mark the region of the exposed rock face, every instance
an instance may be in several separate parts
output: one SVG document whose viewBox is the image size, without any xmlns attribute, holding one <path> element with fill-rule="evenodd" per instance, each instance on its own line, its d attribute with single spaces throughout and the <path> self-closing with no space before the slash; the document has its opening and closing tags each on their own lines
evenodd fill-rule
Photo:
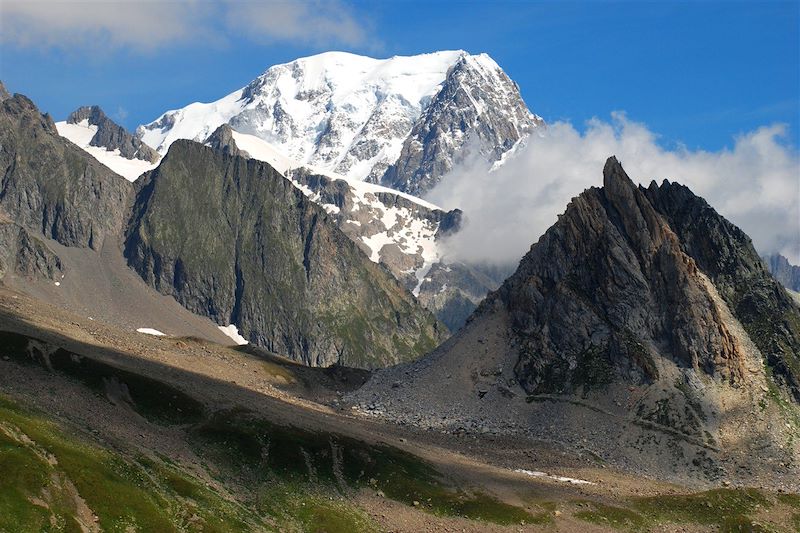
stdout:
<svg viewBox="0 0 800 533">
<path fill-rule="evenodd" d="M 473 266 L 458 262 L 448 263 L 438 262 L 431 267 L 420 284 L 417 297 L 421 304 L 435 313 L 438 318 L 454 333 L 465 324 L 467 319 L 483 300 L 489 292 L 496 289 L 501 283 L 503 279 L 497 279 L 492 273 L 484 272 Z"/>
<path fill-rule="evenodd" d="M 618 161 L 611 157 L 605 166 L 603 188 L 591 188 L 574 198 L 557 222 L 534 244 L 513 275 L 485 299 L 460 332 L 422 360 L 379 372 L 350 400 L 366 413 L 442 430 L 521 433 L 587 450 L 623 467 L 667 479 L 695 482 L 729 477 L 755 483 L 763 476 L 778 476 L 795 484 L 800 474 L 800 310 L 770 275 L 747 236 L 685 187 L 668 182 L 638 188 L 628 179 Z"/>
<path fill-rule="evenodd" d="M 253 155 L 240 148 L 235 139 L 249 141 L 255 153 L 278 166 L 281 173 L 328 213 L 343 232 L 374 262 L 382 264 L 453 332 L 459 329 L 467 318 L 489 291 L 497 288 L 505 277 L 492 277 L 460 263 L 444 265 L 439 257 L 437 242 L 441 236 L 458 230 L 461 218 L 461 210 L 444 211 L 413 196 L 373 184 L 351 180 L 335 174 L 322 174 L 318 168 L 307 168 L 278 155 L 274 148 L 261 141 L 234 131 L 224 123 L 206 140 L 206 144 L 223 152 L 248 158 Z"/>
<path fill-rule="evenodd" d="M 218 128 L 205 140 L 205 144 L 216 150 L 220 151 L 227 155 L 236 156 L 241 156 L 246 158 L 250 158 L 250 156 L 246 151 L 239 149 L 233 137 L 233 129 L 227 124 L 223 124 Z"/>
<path fill-rule="evenodd" d="M 0 102 L 0 165 L 5 169 L 0 188 L 0 208 L 17 224 L 67 246 L 81 246 L 99 250 L 108 235 L 117 234 L 120 230 L 128 196 L 131 189 L 130 184 L 90 157 L 76 146 L 59 136 L 52 119 L 48 114 L 42 115 L 31 101 L 22 95 L 16 95 Z"/>
<path fill-rule="evenodd" d="M 369 261 L 335 225 L 329 215 L 268 164 L 231 155 L 192 142 L 176 141 L 158 168 L 141 179 L 126 242 L 126 255 L 132 267 L 155 289 L 173 296 L 187 308 L 223 324 L 236 324 L 242 335 L 250 341 L 310 365 L 325 366 L 337 363 L 362 367 L 376 367 L 413 359 L 431 349 L 442 339 L 444 330 L 384 268 Z"/>
<path fill-rule="evenodd" d="M 787 258 L 780 254 L 776 253 L 762 258 L 764 259 L 771 274 L 786 288 L 796 292 L 800 292 L 800 266 L 790 264 Z"/>
<path fill-rule="evenodd" d="M 800 311 L 780 285 L 769 273 L 755 250 L 749 237 L 737 227 L 722 217 L 701 198 L 696 196 L 685 186 L 665 182 L 659 187 L 652 183 L 646 191 L 645 195 L 667 220 L 681 240 L 682 246 L 695 261 L 699 269 L 708 276 L 725 302 L 762 354 L 776 381 L 790 390 L 796 401 L 800 403 Z"/>
<path fill-rule="evenodd" d="M 0 280 L 11 272 L 26 278 L 42 278 L 58 282 L 64 269 L 61 259 L 40 239 L 31 234 L 28 230 L 7 220 L 0 219 Z"/>
<path fill-rule="evenodd" d="M 70 124 L 78 124 L 84 121 L 88 121 L 88 125 L 97 126 L 97 130 L 90 142 L 90 146 L 102 147 L 109 151 L 119 150 L 121 156 L 128 159 L 138 159 L 153 163 L 157 162 L 160 158 L 159 154 L 140 140 L 134 137 L 123 128 L 108 118 L 99 106 L 86 106 L 79 108 L 70 114 L 66 122 Z"/>
<path fill-rule="evenodd" d="M 400 156 L 387 170 L 381 179 L 383 185 L 419 196 L 430 190 L 456 164 L 475 151 L 491 162 L 496 162 L 537 127 L 543 125 L 543 120 L 529 111 L 521 97 L 518 86 L 487 56 L 470 56 L 464 55 L 451 67 L 441 88 L 425 111 L 415 124 L 409 136 L 405 139 Z"/>
<path fill-rule="evenodd" d="M 579 388 L 596 386 L 622 378 L 640 385 L 659 379 L 654 357 L 670 357 L 678 366 L 689 367 L 733 383 L 743 379 L 742 354 L 720 314 L 693 256 L 683 251 L 680 238 L 645 196 L 627 177 L 615 158 L 609 160 L 604 171 L 604 188 L 588 190 L 574 200 L 560 218 L 523 259 L 517 271 L 483 307 L 488 310 L 498 298 L 509 311 L 521 345 L 516 375 L 529 393 L 573 392 Z"/>
</svg>

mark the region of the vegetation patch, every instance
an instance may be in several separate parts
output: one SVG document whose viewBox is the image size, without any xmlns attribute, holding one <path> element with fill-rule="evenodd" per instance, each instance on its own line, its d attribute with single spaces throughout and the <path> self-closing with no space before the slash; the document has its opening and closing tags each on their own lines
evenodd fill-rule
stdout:
<svg viewBox="0 0 800 533">
<path fill-rule="evenodd" d="M 332 493 L 345 494 L 350 490 L 365 488 L 382 493 L 387 497 L 438 515 L 457 516 L 503 524 L 518 523 L 522 521 L 533 522 L 536 518 L 522 508 L 509 505 L 485 494 L 451 490 L 430 465 L 405 452 L 385 446 L 371 445 L 335 434 L 317 433 L 295 428 L 279 426 L 254 418 L 246 411 L 229 411 L 216 414 L 194 431 L 199 451 L 210 455 L 213 461 L 227 463 L 236 476 L 243 476 L 262 484 L 325 485 Z"/>
<path fill-rule="evenodd" d="M 722 531 L 736 531 L 743 527 L 742 531 L 761 531 L 760 526 L 752 522 L 748 516 L 760 507 L 768 508 L 773 504 L 757 489 L 716 489 L 689 495 L 670 495 L 640 498 L 634 501 L 634 508 L 644 514 L 662 520 L 677 522 L 686 522 L 719 526 Z"/>
<path fill-rule="evenodd" d="M 634 511 L 627 509 L 608 505 L 596 502 L 579 502 L 591 508 L 590 509 L 579 511 L 574 515 L 575 517 L 588 522 L 617 529 L 625 529 L 640 530 L 645 528 L 649 522 L 646 518 Z"/>
<path fill-rule="evenodd" d="M 3 355 L 23 364 L 34 364 L 76 380 L 100 395 L 110 398 L 114 401 L 127 403 L 137 412 L 151 421 L 163 424 L 184 424 L 198 421 L 203 417 L 204 409 L 202 404 L 180 390 L 165 383 L 88 358 L 42 341 L 11 332 L 0 332 L 0 345 L 4 346 Z"/>
</svg>

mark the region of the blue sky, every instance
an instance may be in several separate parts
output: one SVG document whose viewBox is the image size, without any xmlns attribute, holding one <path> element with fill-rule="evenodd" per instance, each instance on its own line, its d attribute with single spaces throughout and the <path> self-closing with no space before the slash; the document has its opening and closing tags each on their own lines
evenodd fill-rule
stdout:
<svg viewBox="0 0 800 533">
<path fill-rule="evenodd" d="M 765 124 L 786 123 L 790 130 L 785 142 L 797 149 L 800 137 L 800 2 L 413 2 L 221 2 L 119 3 L 109 5 L 4 0 L 0 7 L 0 77 L 11 91 L 24 93 L 59 120 L 78 105 L 98 104 L 129 129 L 154 119 L 163 112 L 196 101 L 213 101 L 244 85 L 273 64 L 333 48 L 380 57 L 458 48 L 490 54 L 520 86 L 529 108 L 549 121 L 568 120 L 581 129 L 592 116 L 608 121 L 612 111 L 624 111 L 630 119 L 646 124 L 663 146 L 710 150 L 733 146 L 735 137 Z"/>
</svg>

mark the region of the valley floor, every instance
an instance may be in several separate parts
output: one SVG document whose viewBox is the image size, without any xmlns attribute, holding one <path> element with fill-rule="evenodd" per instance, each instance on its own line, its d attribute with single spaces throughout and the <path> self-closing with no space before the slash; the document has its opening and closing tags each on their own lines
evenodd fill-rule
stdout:
<svg viewBox="0 0 800 533">
<path fill-rule="evenodd" d="M 196 338 L 156 337 L 122 329 L 42 303 L 11 289 L 0 289 L 0 531 L 495 531 L 800 531 L 800 496 L 752 488 L 723 488 L 702 492 L 621 473 L 598 460 L 536 441 L 488 435 L 454 435 L 372 420 L 339 406 L 339 398 L 365 383 L 368 372 L 344 368 L 312 369 L 252 348 L 231 348 Z"/>
</svg>

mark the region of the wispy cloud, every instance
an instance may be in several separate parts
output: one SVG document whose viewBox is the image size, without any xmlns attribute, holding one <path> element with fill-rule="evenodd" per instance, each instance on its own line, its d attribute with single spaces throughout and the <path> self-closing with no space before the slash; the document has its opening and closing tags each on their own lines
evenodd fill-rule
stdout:
<svg viewBox="0 0 800 533">
<path fill-rule="evenodd" d="M 73 51 L 100 54 L 119 49 L 126 49 L 136 53 L 151 53 L 167 46 L 193 44 L 222 44 L 234 38 L 244 37 L 259 43 L 297 41 L 322 45 L 344 44 L 351 45 L 362 44 L 368 39 L 365 25 L 348 6 L 337 0 L 326 1 L 312 0 L 307 1 L 263 0 L 259 1 L 205 0 L 175 0 L 171 1 L 137 0 L 108 1 L 104 0 L 3 0 L 0 4 L 0 42 L 26 48 L 58 48 Z"/>
<path fill-rule="evenodd" d="M 657 142 L 657 136 L 644 125 L 629 120 L 619 112 L 608 122 L 593 119 L 582 134 L 570 123 L 561 122 L 550 125 L 542 137 L 534 136 L 524 150 L 497 171 L 488 174 L 484 166 L 466 164 L 450 173 L 429 195 L 429 199 L 446 207 L 458 207 L 464 210 L 466 219 L 464 229 L 444 243 L 451 259 L 500 264 L 515 263 L 555 220 L 570 200 L 587 187 L 602 185 L 602 170 L 605 159 L 615 153 L 633 180 L 646 185 L 652 180 L 667 179 L 685 184 L 752 237 L 757 249 L 762 252 L 779 251 L 797 263 L 800 259 L 800 158 L 796 150 L 783 143 L 787 129 L 780 125 L 763 127 L 735 139 L 734 148 L 715 152 L 693 151 L 682 147 L 673 150 L 663 149 Z"/>
<path fill-rule="evenodd" d="M 349 45 L 364 44 L 367 39 L 366 30 L 362 21 L 342 2 L 334 1 L 310 1 L 306 2 L 294 1 L 232 1 L 227 4 L 226 23 L 230 31 L 242 31 L 247 37 L 256 42 L 293 41 L 316 44 L 323 44 L 333 42 Z"/>
</svg>

